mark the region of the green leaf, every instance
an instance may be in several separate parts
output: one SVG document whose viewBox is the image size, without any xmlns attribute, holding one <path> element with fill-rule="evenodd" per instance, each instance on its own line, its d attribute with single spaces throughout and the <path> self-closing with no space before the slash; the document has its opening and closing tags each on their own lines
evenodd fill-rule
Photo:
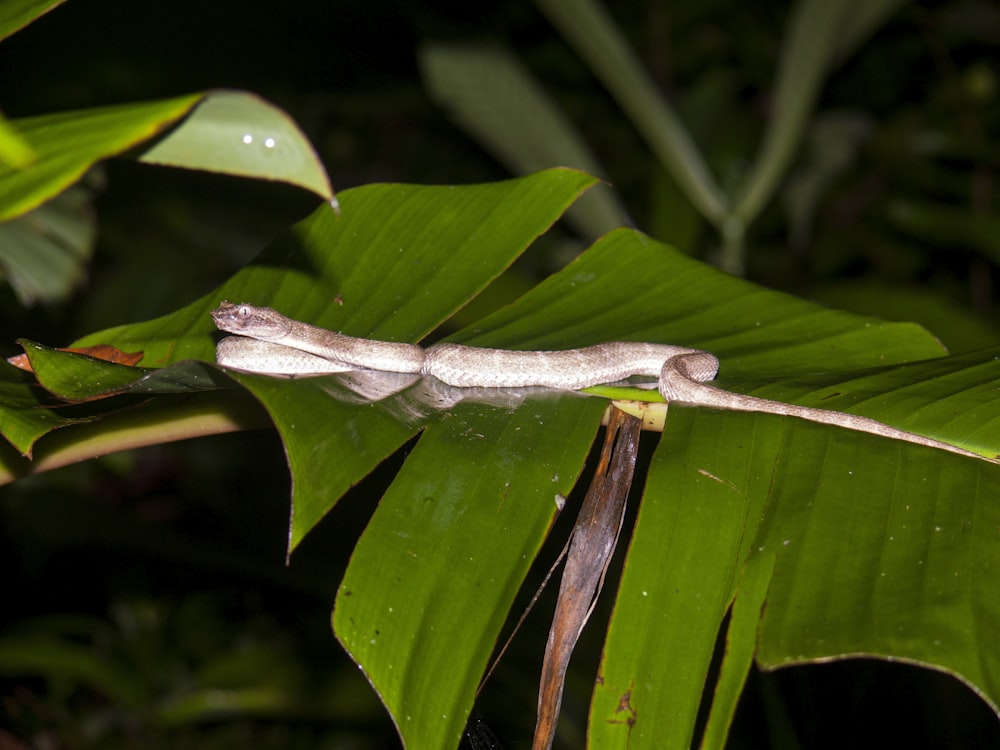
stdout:
<svg viewBox="0 0 1000 750">
<path fill-rule="evenodd" d="M 482 405 L 462 404 L 427 429 L 378 508 L 354 552 L 335 604 L 333 622 L 339 639 L 361 666 L 393 717 L 407 747 L 454 747 L 458 743 L 487 661 L 514 598 L 557 512 L 557 504 L 571 489 L 582 468 L 605 406 L 600 401 L 568 395 L 543 401 L 529 401 L 507 414 Z"/>
<path fill-rule="evenodd" d="M 417 341 L 490 282 L 595 179 L 570 170 L 556 170 L 520 180 L 460 189 L 447 187 L 377 186 L 349 191 L 349 209 L 337 216 L 326 204 L 274 243 L 258 260 L 217 291 L 166 317 L 91 334 L 76 345 L 112 344 L 125 351 L 143 351 L 145 367 L 160 367 L 189 358 L 214 361 L 215 330 L 208 312 L 224 297 L 278 305 L 290 314 L 360 334 Z M 290 445 L 289 458 L 296 480 L 291 550 L 344 492 L 413 434 L 422 420 L 399 414 L 394 402 L 358 409 L 356 396 L 341 388 L 347 404 L 330 397 L 330 379 L 280 381 L 265 377 L 237 376 L 270 405 L 272 418 Z M 19 371 L 3 368 L 10 380 L 0 383 L 0 432 L 24 456 L 32 455 L 36 441 L 53 429 L 85 422 L 88 430 L 63 431 L 41 447 L 42 459 L 31 465 L 0 453 L 0 478 L 9 481 L 16 476 L 107 452 L 169 439 L 230 430 L 259 423 L 259 418 L 229 396 L 208 394 L 175 403 L 177 424 L 163 425 L 172 406 L 160 402 L 119 416 L 116 402 L 108 400 L 106 415 L 96 405 L 85 418 L 64 416 L 43 407 L 51 404 Z M 194 393 L 218 385 L 200 366 L 183 365 L 148 374 L 75 355 L 30 347 L 32 359 L 48 386 L 63 398 L 80 400 L 110 393 Z M 317 443 L 356 457 L 318 466 L 311 456 Z M 106 434 L 88 424 L 100 418 L 109 420 Z M 371 441 L 358 440 L 358 430 Z"/>
<path fill-rule="evenodd" d="M 273 244 L 262 256 L 215 292 L 170 316 L 88 336 L 78 344 L 111 343 L 126 351 L 144 350 L 144 364 L 164 363 L 189 357 L 214 360 L 213 327 L 208 313 L 221 299 L 242 300 L 278 307 L 287 315 L 351 334 L 400 341 L 419 341 L 497 276 L 596 179 L 579 172 L 559 169 L 508 182 L 468 187 L 373 186 L 344 192 L 340 216 L 325 205 Z M 261 376 L 235 375 L 266 406 L 285 442 L 295 482 L 289 547 L 291 551 L 349 487 L 357 482 L 415 433 L 427 416 L 411 416 L 406 400 L 389 400 L 359 408 L 357 398 L 334 377 L 287 381 Z M 339 459 L 316 464 L 317 447 Z"/>
<path fill-rule="evenodd" d="M 42 436 L 57 428 L 79 423 L 86 420 L 62 416 L 51 408 L 52 400 L 47 398 L 34 383 L 30 376 L 3 362 L 0 366 L 0 430 L 5 438 L 21 455 L 30 457 L 34 443 Z"/>
<path fill-rule="evenodd" d="M 1000 625 L 1000 611 L 995 572 L 1000 566 L 1000 496 L 996 466 L 952 456 L 937 456 L 910 446 L 899 446 L 890 473 L 863 459 L 871 441 L 861 440 L 834 453 L 801 462 L 800 474 L 811 477 L 810 488 L 782 488 L 756 545 L 778 555 L 761 626 L 758 659 L 767 668 L 847 656 L 873 655 L 939 668 L 968 683 L 996 712 L 1000 703 L 1000 659 L 993 634 Z"/>
<path fill-rule="evenodd" d="M 0 162 L 17 169 L 22 169 L 28 166 L 35 158 L 35 152 L 20 135 L 4 118 L 0 117 Z"/>
<path fill-rule="evenodd" d="M 997 562 L 995 492 L 998 466 L 901 443 L 889 446 L 869 435 L 830 434 L 814 425 L 758 415 L 695 413 L 687 409 L 672 411 L 673 429 L 665 434 L 643 498 L 604 653 L 601 683 L 595 692 L 590 725 L 592 743 L 611 746 L 648 747 L 689 748 L 715 643 L 731 602 L 735 598 L 726 654 L 703 747 L 723 747 L 725 725 L 735 708 L 736 691 L 748 668 L 747 649 L 759 645 L 758 659 L 767 667 L 864 655 L 924 663 L 960 676 L 996 707 L 995 669 L 1000 658 L 988 637 L 998 623 L 995 584 L 976 585 Z M 627 693 L 636 721 L 630 726 L 623 721 L 621 698 Z M 747 620 L 764 614 L 759 633 Z M 741 568 L 749 572 L 740 586 Z"/>
<path fill-rule="evenodd" d="M 856 367 L 942 353 L 934 339 L 912 326 L 875 326 L 850 316 L 762 290 L 679 257 L 625 229 L 608 236 L 564 270 L 529 292 L 516 305 L 475 325 L 477 336 L 461 337 L 466 343 L 523 348 L 580 345 L 607 338 L 635 338 L 701 345 L 716 351 L 746 375 L 762 368 L 785 374 L 781 389 L 801 389 L 794 399 L 816 402 L 829 397 L 824 388 L 872 394 L 887 388 L 886 402 L 913 403 L 914 393 L 902 398 L 918 367 L 946 367 L 947 359 L 882 371 L 859 378 L 836 380 L 827 374 L 808 386 L 803 374 L 833 360 Z M 677 720 L 678 748 L 689 740 L 719 625 L 733 597 L 734 576 L 754 534 L 748 520 L 761 513 L 774 460 L 765 450 L 781 442 L 764 445 L 752 466 L 761 491 L 733 507 L 730 517 L 719 516 L 725 506 L 712 504 L 706 517 L 691 516 L 688 502 L 673 495 L 674 479 L 651 476 L 643 508 L 658 501 L 673 514 L 686 513 L 683 524 L 673 516 L 640 522 L 635 534 L 648 529 L 650 553 L 657 557 L 675 551 L 679 559 L 634 560 L 643 589 L 633 593 L 637 611 L 624 610 L 623 621 L 660 634 L 656 643 L 645 643 L 630 629 L 623 641 L 646 646 L 631 660 L 615 652 L 607 661 L 602 691 L 595 694 L 595 712 L 604 727 L 629 718 L 617 712 L 630 682 L 611 679 L 632 663 L 649 665 L 648 674 L 672 674 L 676 690 L 648 676 L 649 694 L 664 697 L 646 715 L 673 715 L 687 705 L 686 722 Z M 482 596 L 448 584 L 412 563 L 413 540 L 393 553 L 389 538 L 432 539 L 439 550 L 453 549 L 461 532 L 449 527 L 436 536 L 421 523 L 407 529 L 383 520 L 381 506 L 359 546 L 344 585 L 335 615 L 338 634 L 355 655 L 394 716 L 410 747 L 433 747 L 452 740 L 465 718 L 449 713 L 447 721 L 426 722 L 413 713 L 415 695 L 428 695 L 427 685 L 447 683 L 456 673 L 469 691 L 489 651 L 480 643 L 459 645 L 452 628 Z M 720 446 L 740 442 L 747 426 L 764 417 L 714 414 L 725 433 L 707 436 L 689 460 L 676 463 L 680 451 L 672 441 L 661 447 L 670 468 L 688 470 Z M 648 601 L 649 571 L 678 570 L 663 587 L 685 578 L 690 598 L 666 623 L 649 614 L 654 602 L 676 600 L 676 594 Z M 998 404 L 989 404 L 1000 370 L 989 356 L 980 355 L 976 362 L 993 372 L 976 404 L 998 420 Z M 423 457 L 415 451 L 387 497 L 423 497 L 426 493 L 410 481 L 406 469 Z M 406 616 L 409 593 L 432 584 L 435 606 Z M 652 279 L 671 278 L 669 296 L 655 285 L 647 289 L 631 284 L 634 268 L 642 268 Z M 959 359 L 949 367 L 968 389 L 984 376 Z M 941 370 L 934 377 L 940 391 L 921 400 L 927 410 L 950 389 Z M 688 433 L 682 418 L 668 420 L 669 435 L 682 441 Z M 724 357 L 730 347 L 762 347 L 758 361 L 751 355 Z M 490 429 L 478 427 L 471 433 L 487 436 L 506 432 L 499 415 Z M 811 449 L 823 454 L 830 431 L 819 429 Z M 683 541 L 664 546 L 662 530 L 675 528 Z M 367 568 L 366 600 L 356 603 L 361 585 L 356 582 Z M 873 400 L 867 408 L 886 420 L 892 413 Z M 441 717 L 435 698 L 426 698 L 429 717 Z M 607 694 L 612 713 L 599 714 L 600 696 Z M 661 747 L 662 729 L 657 723 L 650 746 Z M 402 571 L 385 582 L 380 573 L 395 566 Z M 446 692 L 441 704 L 455 707 L 457 696 Z M 517 546 L 525 551 L 538 542 L 530 536 Z M 479 627 L 495 633 L 499 623 L 483 621 Z M 940 402 L 940 412 L 953 416 L 953 406 Z M 525 452 L 539 450 L 526 436 Z M 985 437 L 991 451 L 996 452 L 997 440 Z M 447 460 L 447 465 L 465 466 L 467 460 Z M 673 657 L 659 661 L 652 654 L 663 652 Z M 975 415 L 989 425 L 991 417 L 980 412 Z M 747 643 L 741 640 L 744 673 Z M 479 484 L 456 479 L 460 488 Z M 411 652 L 414 641 L 422 645 L 419 654 Z M 436 468 L 445 458 L 425 461 Z M 665 650 L 664 638 L 677 645 Z M 696 474 L 702 482 L 719 481 Z M 739 669 L 730 680 L 741 681 Z M 730 686 L 731 701 L 739 693 Z"/>
<path fill-rule="evenodd" d="M 787 428 L 806 437 L 789 442 L 760 415 L 706 414 L 719 428 L 692 444 L 682 408 L 671 421 L 660 452 L 669 471 L 682 471 L 698 480 L 690 500 L 674 496 L 675 478 L 651 475 L 626 572 L 634 563 L 640 589 L 622 585 L 636 603 L 634 611 L 621 604 L 625 643 L 642 646 L 631 660 L 609 646 L 602 691 L 596 694 L 593 733 L 629 719 L 618 711 L 633 679 L 648 679 L 646 716 L 686 714 L 675 723 L 679 748 L 689 742 L 718 628 L 734 595 L 734 573 L 745 558 L 772 481 L 775 452 L 795 444 L 797 452 L 825 454 L 832 430 L 794 423 Z M 853 366 L 941 354 L 937 342 L 913 326 L 880 326 L 759 289 L 677 256 L 627 230 L 608 236 L 563 271 L 537 287 L 514 306 L 476 325 L 478 335 L 462 339 L 477 344 L 530 348 L 591 343 L 591 338 L 641 338 L 703 345 L 724 353 L 729 346 L 762 346 L 761 357 L 724 358 L 749 373 L 764 368 L 786 375 L 783 387 L 814 389 L 809 399 L 800 391 L 794 400 L 819 400 L 829 395 L 806 383 L 801 371 L 821 368 L 823 362 L 852 360 Z M 426 685 L 447 683 L 447 673 L 471 687 L 488 651 L 481 643 L 458 642 L 452 629 L 483 596 L 480 586 L 474 595 L 418 568 L 408 556 L 419 542 L 407 541 L 394 552 L 391 537 L 413 540 L 430 536 L 442 556 L 457 546 L 458 530 L 450 527 L 434 536 L 426 519 L 407 528 L 383 519 L 381 506 L 352 563 L 334 616 L 339 635 L 358 658 L 412 747 L 432 747 L 453 739 L 461 720 L 449 712 L 444 726 L 418 718 L 413 709 L 415 696 L 424 694 L 430 717 L 442 716 Z M 989 391 L 995 387 L 1000 371 L 988 353 L 971 363 L 943 359 L 881 371 L 856 380 L 855 392 L 872 394 L 888 388 L 884 403 L 917 397 L 900 384 L 912 385 L 915 368 L 950 368 L 965 386 L 984 385 L 975 401 L 986 432 L 999 415 Z M 758 484 L 755 493 L 724 487 L 738 501 L 728 516 L 719 516 L 727 506 L 705 501 L 705 517 L 690 512 L 704 484 L 721 485 L 727 472 L 700 474 L 692 470 L 713 455 L 727 467 L 732 457 L 717 446 L 743 443 L 755 429 L 762 431 L 755 455 L 741 457 Z M 747 667 L 747 614 L 740 617 L 739 664 L 727 672 L 729 705 L 717 708 L 724 725 Z M 415 450 L 387 497 L 424 497 L 427 493 L 411 481 L 407 469 L 423 457 Z M 639 266 L 653 279 L 670 278 L 670 294 L 631 287 L 632 270 Z M 662 587 L 670 593 L 649 602 L 650 571 L 677 570 Z M 434 587 L 433 607 L 421 606 L 407 618 L 409 593 L 424 587 Z M 653 614 L 658 603 L 674 602 L 679 581 L 684 580 L 688 606 Z M 649 665 L 638 678 L 612 679 L 632 664 Z M 940 388 L 941 397 L 950 390 L 943 369 L 932 379 L 928 370 L 922 375 Z M 469 433 L 486 436 L 505 432 L 499 415 L 489 430 L 477 427 Z M 666 508 L 672 515 L 644 520 L 647 506 Z M 664 738 L 658 721 L 648 747 L 663 747 Z M 680 541 L 664 545 L 664 529 L 675 529 Z M 648 533 L 650 560 L 636 552 Z M 367 568 L 366 600 L 355 603 Z M 635 629 L 658 635 L 653 643 L 639 639 Z M 758 601 L 767 582 L 758 578 L 753 589 Z M 599 713 L 603 695 L 609 696 L 610 713 Z M 386 582 L 381 575 L 386 569 L 402 571 Z M 937 396 L 927 395 L 922 404 L 931 411 Z M 851 437 L 834 428 L 834 436 L 852 445 Z M 536 541 L 530 536 L 517 547 L 527 551 Z M 448 692 L 444 700 L 454 711 L 456 697 Z M 483 621 L 480 627 L 495 633 L 496 623 Z M 831 374 L 815 378 L 832 388 Z M 444 459 L 426 460 L 428 466 L 439 467 Z M 525 452 L 538 451 L 528 437 Z M 991 376 L 976 371 L 977 365 L 989 368 Z M 447 465 L 464 466 L 468 460 L 448 461 Z M 954 415 L 950 403 L 938 413 Z M 879 449 L 869 446 L 865 455 L 876 456 Z M 477 484 L 457 479 L 459 487 Z M 435 425 L 420 441 L 431 439 Z M 836 388 L 852 382 L 844 376 Z M 502 453 L 490 447 L 484 455 Z"/>
<path fill-rule="evenodd" d="M 199 362 L 186 361 L 167 368 L 149 370 L 112 363 L 89 356 L 49 348 L 21 339 L 36 378 L 5 364 L 0 369 L 0 432 L 25 461 L 0 449 L 0 485 L 23 475 L 122 450 L 184 438 L 263 426 L 267 421 L 253 415 L 252 404 L 231 388 L 231 382 L 214 368 Z M 35 443 L 48 433 L 71 425 L 77 429 L 62 431 L 48 440 L 39 455 L 35 453 Z M 183 399 L 158 401 L 150 407 L 148 395 L 183 395 Z M 76 402 L 89 402 L 79 407 Z"/>
<path fill-rule="evenodd" d="M 253 95 L 241 92 L 219 91 L 153 102 L 121 105 L 16 120 L 12 122 L 37 155 L 29 168 L 17 171 L 0 164 L 0 221 L 5 221 L 33 209 L 75 183 L 96 163 L 162 135 L 187 115 L 187 119 L 138 158 L 147 162 L 284 181 L 312 190 L 329 202 L 334 197 L 323 167 L 303 134 L 285 113 Z"/>
<path fill-rule="evenodd" d="M 773 431 L 752 432 L 757 416 L 711 413 L 702 415 L 687 409 L 671 409 L 668 426 L 651 466 L 632 537 L 603 656 L 600 681 L 594 691 L 590 719 L 590 739 L 595 745 L 673 748 L 689 748 L 720 624 L 732 601 L 740 560 L 745 556 L 767 496 L 770 473 L 758 474 L 754 467 L 764 456 L 773 455 L 780 443 Z M 754 479 L 734 485 L 732 477 L 741 470 Z"/>
<path fill-rule="evenodd" d="M 200 100 L 201 94 L 149 103 L 121 105 L 21 119 L 12 122 L 37 155 L 30 168 L 19 171 L 0 165 L 0 221 L 5 221 L 30 211 L 77 182 L 89 168 L 99 161 L 118 154 L 162 132 L 186 114 Z"/>
<path fill-rule="evenodd" d="M 39 384 L 52 394 L 66 401 L 82 401 L 120 392 L 124 388 L 143 377 L 148 371 L 138 368 L 113 363 L 78 353 L 64 352 L 23 339 L 18 342 L 27 354 Z"/>
<path fill-rule="evenodd" d="M 157 142 L 138 158 L 143 162 L 285 182 L 307 189 L 329 201 L 334 201 L 333 189 L 325 169 L 308 139 L 289 115 L 276 106 L 249 92 L 219 90 L 207 93 L 192 113 L 164 138 Z"/>
<path fill-rule="evenodd" d="M 169 368 L 147 369 L 110 362 L 84 354 L 53 349 L 25 340 L 19 340 L 28 356 L 39 384 L 56 397 L 67 402 L 82 402 L 126 394 L 157 394 L 188 393 L 225 387 L 230 382 L 216 370 L 196 362 L 183 362 Z"/>
<path fill-rule="evenodd" d="M 735 590 L 736 595 L 731 608 L 731 618 L 726 636 L 726 650 L 713 698 L 711 712 L 702 737 L 701 748 L 723 748 L 756 650 L 758 624 L 766 600 L 766 596 L 773 570 L 775 554 L 756 554 L 746 560 Z"/>
<path fill-rule="evenodd" d="M 0 485 L 23 477 L 117 452 L 191 438 L 268 427 L 270 422 L 254 400 L 242 391 L 209 391 L 168 398 L 153 399 L 138 403 L 134 400 L 124 405 L 115 402 L 101 403 L 102 409 L 90 409 L 85 417 L 64 417 L 54 410 L 55 404 L 31 398 L 38 389 L 26 384 L 15 390 L 0 379 L 0 418 L 5 436 L 10 444 L 0 442 Z"/>
<path fill-rule="evenodd" d="M 66 0 L 6 0 L 0 7 L 0 40 L 4 39 L 26 26 L 55 7 L 62 4 Z"/>
<path fill-rule="evenodd" d="M 86 265 L 90 260 L 96 235 L 96 227 L 89 191 L 84 184 L 76 184 L 32 211 L 0 224 L 0 273 L 9 283 L 23 305 L 30 305 L 40 302 L 50 303 L 64 300 L 84 279 Z"/>
</svg>

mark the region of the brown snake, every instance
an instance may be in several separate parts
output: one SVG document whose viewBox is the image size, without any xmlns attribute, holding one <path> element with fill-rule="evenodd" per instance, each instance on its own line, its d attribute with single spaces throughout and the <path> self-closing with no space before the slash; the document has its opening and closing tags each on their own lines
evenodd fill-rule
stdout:
<svg viewBox="0 0 1000 750">
<path fill-rule="evenodd" d="M 473 347 L 442 342 L 425 349 L 415 344 L 395 343 L 352 337 L 288 318 L 270 308 L 224 302 L 211 314 L 218 329 L 238 335 L 222 339 L 217 346 L 217 363 L 237 370 L 276 375 L 317 375 L 362 369 L 428 375 L 455 387 L 506 388 L 534 386 L 571 390 L 620 381 L 635 375 L 656 376 L 659 393 L 667 400 L 719 409 L 777 414 L 895 439 L 982 459 L 982 455 L 858 415 L 795 405 L 726 391 L 709 384 L 718 371 L 719 360 L 709 352 L 679 346 L 649 343 L 609 342 L 582 348 L 556 351 L 518 351 Z"/>
</svg>

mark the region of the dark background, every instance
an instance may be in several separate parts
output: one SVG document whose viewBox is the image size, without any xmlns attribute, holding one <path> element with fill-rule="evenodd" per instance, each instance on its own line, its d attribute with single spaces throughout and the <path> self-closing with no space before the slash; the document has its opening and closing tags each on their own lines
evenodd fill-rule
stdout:
<svg viewBox="0 0 1000 750">
<path fill-rule="evenodd" d="M 150 448 L 23 480 L 0 494 L 0 554 L 5 578 L 0 634 L 33 635 L 43 664 L 0 678 L 0 747 L 242 747 L 374 748 L 394 746 L 395 733 L 377 700 L 329 632 L 329 610 L 350 548 L 395 467 L 386 465 L 341 503 L 284 567 L 288 507 L 288 476 L 277 437 L 265 432 Z M 289 111 L 313 141 L 339 190 L 373 182 L 464 183 L 502 179 L 510 173 L 459 130 L 424 91 L 415 57 L 419 46 L 436 41 L 498 44 L 517 52 L 592 144 L 640 230 L 675 241 L 660 201 L 668 181 L 634 130 L 579 59 L 530 2 L 203 2 L 139 3 L 120 0 L 72 0 L 0 44 L 0 108 L 10 118 L 229 87 L 252 90 Z M 852 111 L 868 125 L 849 166 L 824 192 L 805 236 L 799 232 L 779 195 L 748 234 L 747 276 L 760 283 L 887 317 L 918 318 L 956 350 L 997 344 L 993 246 L 942 223 L 920 233 L 897 217 L 899 200 L 945 207 L 971 222 L 993 216 L 999 20 L 990 3 L 911 3 L 830 76 L 818 111 Z M 20 335 L 57 346 L 98 328 L 167 313 L 214 287 L 257 253 L 280 229 L 314 209 L 317 199 L 294 188 L 150 167 L 122 159 L 107 163 L 95 179 L 96 252 L 85 282 L 65 302 L 24 307 L 7 288 L 0 290 L 0 354 L 13 354 Z M 614 4 L 613 16 L 664 93 L 679 109 L 723 185 L 753 158 L 767 114 L 788 6 L 783 2 L 627 1 Z M 890 737 L 899 747 L 997 747 L 1000 741 L 996 718 L 969 690 L 948 677 L 902 665 L 851 662 L 752 675 L 730 745 L 741 747 L 876 747 Z M 506 748 L 529 747 L 549 597 L 543 598 L 476 710 Z M 563 747 L 578 747 L 601 639 L 599 616 L 586 634 L 567 690 Z M 718 241 L 713 230 L 703 224 L 681 250 L 710 260 Z M 206 679 L 231 688 L 231 705 L 221 706 L 197 688 Z M 114 671 L 103 677 L 74 668 L 74 648 Z M 555 256 L 525 266 L 539 273 L 559 261 Z"/>
</svg>

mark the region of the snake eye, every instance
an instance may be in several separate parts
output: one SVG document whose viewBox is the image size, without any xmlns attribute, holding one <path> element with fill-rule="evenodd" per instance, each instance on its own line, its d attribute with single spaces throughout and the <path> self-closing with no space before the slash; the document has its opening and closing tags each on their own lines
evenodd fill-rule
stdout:
<svg viewBox="0 0 1000 750">
<path fill-rule="evenodd" d="M 250 308 L 246 305 L 241 305 L 238 311 L 238 315 L 242 318 L 246 318 L 250 316 Z"/>
</svg>

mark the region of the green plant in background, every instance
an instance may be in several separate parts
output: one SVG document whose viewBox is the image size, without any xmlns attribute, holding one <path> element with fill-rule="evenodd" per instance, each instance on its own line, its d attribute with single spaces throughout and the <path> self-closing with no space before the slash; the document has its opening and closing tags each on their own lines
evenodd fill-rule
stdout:
<svg viewBox="0 0 1000 750">
<path fill-rule="evenodd" d="M 538 6 L 589 65 L 642 136 L 653 155 L 675 180 L 679 191 L 718 234 L 721 246 L 720 267 L 741 276 L 745 267 L 746 234 L 787 175 L 811 121 L 820 89 L 834 68 L 875 31 L 903 4 L 903 0 L 831 3 L 820 0 L 802 0 L 794 5 L 774 87 L 774 107 L 757 156 L 733 187 L 722 188 L 679 116 L 662 96 L 603 7 L 594 0 L 538 0 Z M 432 46 L 424 50 L 423 63 L 429 88 L 454 114 L 457 120 L 515 171 L 532 171 L 558 163 L 603 172 L 582 139 L 531 78 L 511 57 L 497 50 Z M 607 192 L 581 208 L 579 220 L 592 238 L 627 221 L 613 193 Z"/>
<path fill-rule="evenodd" d="M 140 159 L 307 183 L 325 202 L 224 283 L 168 316 L 92 333 L 76 343 L 143 353 L 142 368 L 114 364 L 24 341 L 34 376 L 5 369 L 0 389 L 3 476 L 6 480 L 126 448 L 273 423 L 287 455 L 293 486 L 288 552 L 296 554 L 349 489 L 404 450 L 405 454 L 355 547 L 333 607 L 333 631 L 376 689 L 409 749 L 457 746 L 497 637 L 564 498 L 579 479 L 608 401 L 565 393 L 497 406 L 469 401 L 435 410 L 408 391 L 372 402 L 359 398 L 339 375 L 290 381 L 218 371 L 212 364 L 215 333 L 208 313 L 222 298 L 273 305 L 291 316 L 357 335 L 412 342 L 444 330 L 457 342 L 513 348 L 562 348 L 618 339 L 661 341 L 704 348 L 721 356 L 723 388 L 864 414 L 992 456 L 999 454 L 996 351 L 949 356 L 926 331 L 825 309 L 717 272 L 632 229 L 616 228 L 513 304 L 459 327 L 457 316 L 596 182 L 585 173 L 555 168 L 516 180 L 463 187 L 372 185 L 342 192 L 336 214 L 322 168 L 290 119 L 251 95 L 217 93 L 10 122 L 34 153 L 34 162 L 0 171 L 0 210 L 15 219 L 75 182 L 89 167 L 127 148 L 139 149 Z M 723 747 L 752 660 L 767 669 L 863 654 L 927 665 L 959 677 L 996 709 L 1000 655 L 989 636 L 998 626 L 997 464 L 775 416 L 713 412 L 674 405 L 652 458 L 611 618 L 587 731 L 594 746 Z M 766 147 L 738 199 L 723 199 L 682 130 L 673 126 L 662 145 L 692 203 L 714 222 L 738 259 L 747 227 L 787 169 L 822 75 L 836 54 L 817 44 L 811 64 L 784 65 L 796 105 L 784 104 L 781 142 Z M 0 671 L 65 676 L 65 663 L 54 668 L 14 632 L 0 646 Z M 165 724 L 238 672 L 219 668 L 191 689 L 182 686 L 158 719 Z M 303 698 L 293 674 L 249 698 L 278 711 Z M 857 12 L 835 41 L 858 40 L 878 21 Z M 610 25 L 598 17 L 584 34 L 623 54 Z M 301 161 L 271 158 L 270 138 L 297 143 Z M 112 698 L 127 680 L 79 669 Z M 804 3 L 793 24 L 819 23 L 820 4 Z M 717 674 L 711 669 L 720 639 L 726 643 Z M 649 96 L 650 118 L 670 118 Z M 231 148 L 235 163 L 218 156 L 219 144 Z M 578 8 L 576 23 L 595 18 Z"/>
</svg>

